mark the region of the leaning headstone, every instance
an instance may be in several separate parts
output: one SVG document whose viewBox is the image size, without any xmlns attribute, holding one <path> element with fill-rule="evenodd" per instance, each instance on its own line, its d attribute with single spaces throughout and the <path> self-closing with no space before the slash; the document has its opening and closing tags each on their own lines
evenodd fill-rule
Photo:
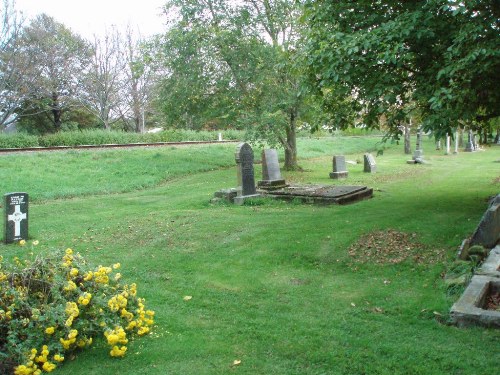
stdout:
<svg viewBox="0 0 500 375">
<path fill-rule="evenodd" d="M 28 240 L 28 194 L 20 192 L 18 193 L 9 193 L 4 195 L 4 212 L 5 221 L 4 242 L 6 243 L 10 243 L 22 240 Z"/>
<path fill-rule="evenodd" d="M 287 182 L 282 178 L 279 165 L 278 154 L 276 149 L 264 149 L 262 152 L 262 180 L 258 181 L 258 187 L 264 189 L 276 189 L 285 187 Z"/>
<path fill-rule="evenodd" d="M 469 242 L 470 246 L 480 245 L 486 248 L 493 248 L 500 240 L 500 194 L 498 194 L 490 203 L 479 224 Z"/>
<path fill-rule="evenodd" d="M 330 178 L 335 179 L 347 178 L 348 174 L 348 172 L 346 168 L 346 165 L 345 156 L 341 155 L 335 155 L 337 156 L 333 156 L 333 172 L 330 173 Z"/>
<path fill-rule="evenodd" d="M 364 172 L 371 173 L 375 173 L 377 168 L 376 165 L 375 158 L 370 153 L 366 153 L 365 155 L 364 153 Z"/>
<path fill-rule="evenodd" d="M 256 191 L 254 173 L 254 155 L 251 146 L 247 143 L 242 143 L 237 146 L 235 154 L 235 160 L 237 165 L 238 177 L 237 195 L 234 199 L 234 203 L 242 205 L 245 199 L 251 198 L 259 196 Z"/>
</svg>

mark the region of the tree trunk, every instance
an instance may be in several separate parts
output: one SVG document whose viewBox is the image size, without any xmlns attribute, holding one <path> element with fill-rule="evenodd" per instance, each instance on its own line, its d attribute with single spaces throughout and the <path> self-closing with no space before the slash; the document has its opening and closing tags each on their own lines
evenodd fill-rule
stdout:
<svg viewBox="0 0 500 375">
<path fill-rule="evenodd" d="M 54 92 L 52 95 L 52 111 L 54 123 L 55 131 L 58 132 L 61 128 L 62 121 L 61 120 L 61 110 L 58 101 L 58 94 Z"/>
<path fill-rule="evenodd" d="M 286 137 L 285 154 L 285 159 L 284 170 L 294 170 L 298 169 L 297 158 L 296 133 L 296 108 L 292 108 L 290 111 L 290 120 L 288 125 L 286 128 Z"/>
<path fill-rule="evenodd" d="M 405 154 L 411 154 L 411 143 L 410 130 L 410 126 L 406 124 L 404 126 L 404 150 Z"/>
</svg>

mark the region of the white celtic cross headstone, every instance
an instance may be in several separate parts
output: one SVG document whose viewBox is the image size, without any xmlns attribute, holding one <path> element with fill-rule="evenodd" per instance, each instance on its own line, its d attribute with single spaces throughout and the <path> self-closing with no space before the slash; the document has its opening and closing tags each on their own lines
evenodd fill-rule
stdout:
<svg viewBox="0 0 500 375">
<path fill-rule="evenodd" d="M 4 209 L 5 213 L 5 224 L 4 239 L 5 243 L 11 243 L 16 241 L 25 240 L 28 238 L 28 193 L 10 193 L 4 195 L 5 201 Z"/>
</svg>

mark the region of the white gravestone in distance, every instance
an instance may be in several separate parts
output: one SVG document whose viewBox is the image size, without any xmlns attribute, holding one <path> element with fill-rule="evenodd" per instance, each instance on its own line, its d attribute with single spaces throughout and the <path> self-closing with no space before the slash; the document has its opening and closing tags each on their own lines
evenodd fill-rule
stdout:
<svg viewBox="0 0 500 375">
<path fill-rule="evenodd" d="M 4 195 L 5 228 L 4 235 L 4 242 L 7 243 L 28 239 L 28 193 L 9 193 Z"/>
</svg>

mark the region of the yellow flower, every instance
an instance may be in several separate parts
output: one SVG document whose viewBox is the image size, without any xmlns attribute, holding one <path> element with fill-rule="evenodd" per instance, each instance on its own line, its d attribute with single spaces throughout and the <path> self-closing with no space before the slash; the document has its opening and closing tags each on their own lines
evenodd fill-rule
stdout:
<svg viewBox="0 0 500 375">
<path fill-rule="evenodd" d="M 38 240 L 34 240 L 32 243 L 33 246 L 37 246 L 39 243 L 39 241 Z"/>
<path fill-rule="evenodd" d="M 79 271 L 77 268 L 72 268 L 70 271 L 70 276 L 72 277 L 76 277 L 78 275 Z"/>
<path fill-rule="evenodd" d="M 113 264 L 113 269 L 115 269 L 115 270 L 121 267 L 121 264 L 119 263 L 115 263 L 117 264 Z"/>
<path fill-rule="evenodd" d="M 58 354 L 57 354 L 55 355 L 54 355 L 53 359 L 58 362 L 63 362 L 64 360 L 64 356 L 62 356 Z"/>
<path fill-rule="evenodd" d="M 22 240 L 20 240 L 19 243 L 20 246 L 25 246 L 26 242 L 24 239 Z"/>
<path fill-rule="evenodd" d="M 125 346 L 123 346 L 120 348 L 117 347 L 119 346 L 114 346 L 110 352 L 110 355 L 114 357 L 123 357 L 127 349 Z"/>
<path fill-rule="evenodd" d="M 54 370 L 57 366 L 54 364 L 50 362 L 45 362 L 42 367 L 46 372 L 50 372 Z"/>
<path fill-rule="evenodd" d="M 65 252 L 67 255 L 71 255 L 73 254 L 73 250 L 71 248 L 67 248 Z"/>
<path fill-rule="evenodd" d="M 48 327 L 47 329 L 46 327 L 45 333 L 49 335 L 51 335 L 55 332 L 55 328 L 53 327 Z"/>
</svg>

